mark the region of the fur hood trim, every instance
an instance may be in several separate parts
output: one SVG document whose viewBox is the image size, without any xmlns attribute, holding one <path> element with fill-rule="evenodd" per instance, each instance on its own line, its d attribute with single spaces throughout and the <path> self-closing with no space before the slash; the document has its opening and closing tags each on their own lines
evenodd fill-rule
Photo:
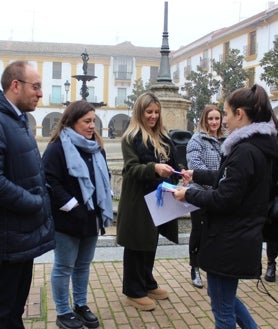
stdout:
<svg viewBox="0 0 278 329">
<path fill-rule="evenodd" d="M 277 135 L 277 130 L 273 121 L 273 120 L 268 121 L 270 122 L 258 122 L 260 123 L 255 122 L 240 128 L 236 129 L 227 136 L 221 147 L 221 150 L 224 156 L 226 156 L 230 154 L 231 150 L 235 144 L 239 143 L 238 142 L 255 134 L 268 135 Z"/>
</svg>

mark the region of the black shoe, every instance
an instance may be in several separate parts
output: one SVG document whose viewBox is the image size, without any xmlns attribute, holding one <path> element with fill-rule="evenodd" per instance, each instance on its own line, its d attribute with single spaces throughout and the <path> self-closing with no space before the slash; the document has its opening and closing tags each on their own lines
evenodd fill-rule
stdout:
<svg viewBox="0 0 278 329">
<path fill-rule="evenodd" d="M 276 264 L 274 263 L 269 263 L 267 267 L 267 270 L 264 278 L 265 278 L 266 281 L 271 282 L 275 282 L 276 280 Z"/>
<path fill-rule="evenodd" d="M 192 267 L 191 272 L 191 277 L 193 286 L 194 286 L 201 289 L 202 287 L 203 289 L 203 283 L 201 277 L 200 272 L 198 267 Z"/>
<path fill-rule="evenodd" d="M 97 316 L 92 313 L 88 306 L 84 305 L 85 306 L 81 306 L 75 305 L 73 311 L 75 315 L 83 324 L 89 328 L 96 328 L 99 326 L 99 322 Z"/>
<path fill-rule="evenodd" d="M 57 316 L 56 323 L 59 328 L 66 329 L 83 329 L 83 323 L 72 313 L 68 313 L 66 314 Z"/>
</svg>

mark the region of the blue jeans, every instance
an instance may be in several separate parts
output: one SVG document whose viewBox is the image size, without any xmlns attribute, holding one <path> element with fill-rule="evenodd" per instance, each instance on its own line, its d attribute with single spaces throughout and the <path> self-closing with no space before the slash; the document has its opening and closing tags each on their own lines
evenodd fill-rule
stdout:
<svg viewBox="0 0 278 329">
<path fill-rule="evenodd" d="M 56 246 L 54 250 L 54 263 L 51 275 L 52 293 L 56 308 L 57 314 L 60 315 L 72 312 L 69 301 L 69 292 L 70 278 L 72 282 L 73 305 L 77 304 L 77 305 L 82 306 L 87 304 L 87 291 L 90 269 L 90 265 L 93 259 L 98 238 L 98 236 L 94 236 L 80 239 L 60 232 L 55 232 Z"/>
<path fill-rule="evenodd" d="M 245 306 L 236 296 L 237 289 L 238 285 L 238 279 L 221 276 L 210 273 L 207 273 L 208 294 L 211 300 L 211 306 L 215 319 L 215 329 L 236 329 L 236 324 L 238 324 L 240 328 L 247 329 L 259 329 Z"/>
</svg>

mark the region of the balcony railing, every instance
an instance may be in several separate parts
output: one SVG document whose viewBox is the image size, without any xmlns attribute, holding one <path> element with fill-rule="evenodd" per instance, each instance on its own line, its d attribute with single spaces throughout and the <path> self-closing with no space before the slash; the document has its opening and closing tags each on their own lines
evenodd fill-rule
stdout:
<svg viewBox="0 0 278 329">
<path fill-rule="evenodd" d="M 115 78 L 117 80 L 131 80 L 132 74 L 131 72 L 114 72 Z"/>
</svg>

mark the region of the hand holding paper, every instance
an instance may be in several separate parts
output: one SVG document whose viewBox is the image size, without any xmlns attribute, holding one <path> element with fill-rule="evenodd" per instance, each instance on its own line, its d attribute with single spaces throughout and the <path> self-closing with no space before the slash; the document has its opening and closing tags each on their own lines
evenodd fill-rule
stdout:
<svg viewBox="0 0 278 329">
<path fill-rule="evenodd" d="M 172 220 L 183 216 L 187 213 L 197 210 L 199 208 L 191 204 L 184 202 L 179 201 L 174 198 L 173 193 L 176 193 L 180 187 L 176 185 L 169 184 L 169 183 L 164 182 L 158 186 L 157 190 L 152 192 L 148 194 L 144 197 L 153 220 L 155 227 Z"/>
<path fill-rule="evenodd" d="M 175 190 L 173 192 L 175 199 L 179 201 L 185 201 L 185 195 L 187 188 L 188 187 L 183 187 L 181 186 L 179 187 Z"/>
<path fill-rule="evenodd" d="M 199 209 L 199 208 L 193 205 L 186 202 L 181 202 L 175 199 L 172 193 L 167 192 L 163 191 L 163 206 L 158 206 L 156 198 L 156 191 L 153 191 L 144 197 L 153 220 L 155 227 L 165 223 L 177 218 L 182 217 L 186 214 Z"/>
<path fill-rule="evenodd" d="M 162 182 L 164 183 L 159 184 L 156 191 L 157 205 L 159 206 L 163 206 L 163 192 L 174 192 L 176 190 L 177 186 L 166 182 Z"/>
<path fill-rule="evenodd" d="M 177 185 L 174 185 L 166 182 L 162 182 L 164 183 L 160 184 L 163 192 L 164 191 L 174 192 L 178 187 Z M 159 189 L 159 186 L 158 187 Z"/>
</svg>

